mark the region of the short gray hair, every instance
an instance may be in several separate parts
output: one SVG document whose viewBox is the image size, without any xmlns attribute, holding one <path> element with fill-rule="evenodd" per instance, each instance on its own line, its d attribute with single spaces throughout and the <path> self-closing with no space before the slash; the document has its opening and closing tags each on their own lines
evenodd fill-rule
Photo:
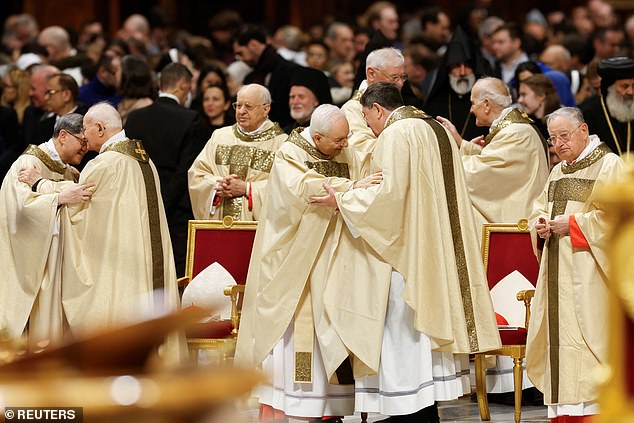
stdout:
<svg viewBox="0 0 634 423">
<path fill-rule="evenodd" d="M 76 113 L 70 113 L 60 117 L 54 126 L 53 134 L 53 138 L 58 137 L 61 130 L 65 130 L 70 133 L 76 135 L 81 134 L 83 127 L 83 115 Z"/>
<path fill-rule="evenodd" d="M 366 72 L 370 67 L 374 68 L 383 69 L 389 66 L 399 66 L 404 64 L 404 57 L 402 53 L 397 48 L 388 47 L 372 51 L 367 57 L 366 62 Z"/>
<path fill-rule="evenodd" d="M 567 119 L 575 125 L 580 125 L 586 122 L 580 109 L 576 107 L 562 107 L 550 113 L 547 117 L 547 126 L 549 126 L 552 120 L 560 117 Z"/>
<path fill-rule="evenodd" d="M 120 116 L 117 110 L 113 106 L 105 102 L 101 102 L 94 105 L 86 112 L 85 117 L 93 121 L 98 121 L 102 123 L 107 129 L 115 129 L 122 130 L 122 121 Z"/>
<path fill-rule="evenodd" d="M 498 78 L 488 77 L 479 79 L 476 83 L 477 85 L 477 90 L 475 90 L 477 94 L 476 99 L 479 101 L 486 99 L 499 106 L 504 108 L 509 107 L 512 103 L 512 99 L 508 88 L 504 82 Z"/>
<path fill-rule="evenodd" d="M 256 88 L 260 91 L 261 101 L 265 104 L 271 104 L 272 100 L 272 98 L 270 92 L 267 87 L 257 84 L 253 83 L 255 84 L 248 84 L 243 86 L 237 91 L 236 98 L 240 95 L 240 93 L 247 89 L 252 88 Z"/>
<path fill-rule="evenodd" d="M 330 131 L 331 125 L 339 119 L 346 119 L 345 113 L 336 106 L 329 104 L 322 104 L 313 111 L 310 122 L 309 132 L 312 137 L 317 133 L 324 135 L 327 135 Z"/>
<path fill-rule="evenodd" d="M 500 18 L 496 16 L 490 16 L 481 23 L 478 28 L 478 34 L 480 38 L 487 37 L 491 36 L 495 31 L 498 28 L 504 24 L 504 21 Z"/>
</svg>

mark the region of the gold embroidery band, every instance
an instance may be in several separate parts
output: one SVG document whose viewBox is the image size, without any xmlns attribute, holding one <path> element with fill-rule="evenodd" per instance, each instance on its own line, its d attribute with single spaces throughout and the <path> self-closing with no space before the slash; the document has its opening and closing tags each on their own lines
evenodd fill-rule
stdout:
<svg viewBox="0 0 634 423">
<path fill-rule="evenodd" d="M 232 174 L 237 174 L 241 179 L 245 180 L 249 168 L 255 170 L 268 173 L 272 167 L 275 155 L 275 151 L 265 150 L 254 146 L 236 145 L 225 145 L 221 144 L 216 147 L 216 165 L 222 165 L 229 166 L 229 172 Z"/>
<path fill-rule="evenodd" d="M 424 119 L 433 129 L 437 139 L 440 151 L 440 158 L 448 158 L 445 160 L 441 160 L 447 202 L 454 247 L 454 251 L 460 285 L 468 337 L 471 351 L 474 352 L 479 351 L 479 346 L 471 293 L 470 288 L 469 273 L 465 253 L 461 228 L 460 217 L 457 200 L 454 169 L 452 157 L 452 148 L 446 132 L 438 122 L 430 118 Z"/>
<path fill-rule="evenodd" d="M 45 152 L 36 145 L 29 145 L 25 151 L 21 154 L 34 156 L 40 160 L 50 171 L 63 175 L 65 174 L 65 168 L 57 163 L 55 163 L 51 157 Z"/>
<path fill-rule="evenodd" d="M 314 170 L 318 173 L 326 177 L 338 177 L 343 178 L 350 179 L 350 175 L 348 165 L 345 163 L 341 163 L 333 161 L 326 161 L 308 162 L 304 162 L 308 168 Z"/>
<path fill-rule="evenodd" d="M 560 236 L 553 234 L 548 242 L 548 280 L 547 289 L 549 337 L 550 348 L 549 353 L 551 380 L 551 395 L 550 402 L 558 403 L 559 379 L 559 256 L 559 246 Z M 551 219 L 563 214 L 569 201 L 585 202 L 591 194 L 595 181 L 587 179 L 571 178 L 565 178 L 549 182 L 548 195 L 549 202 L 553 202 Z"/>
<path fill-rule="evenodd" d="M 230 216 L 234 218 L 234 220 L 242 220 L 243 198 L 245 197 L 232 197 L 234 198 L 225 197 L 223 200 L 222 216 L 225 217 Z"/>
<path fill-rule="evenodd" d="M 294 315 L 293 345 L 295 357 L 294 378 L 294 383 L 312 383 L 312 364 L 314 344 L 314 325 L 310 284 L 306 283 Z"/>
</svg>

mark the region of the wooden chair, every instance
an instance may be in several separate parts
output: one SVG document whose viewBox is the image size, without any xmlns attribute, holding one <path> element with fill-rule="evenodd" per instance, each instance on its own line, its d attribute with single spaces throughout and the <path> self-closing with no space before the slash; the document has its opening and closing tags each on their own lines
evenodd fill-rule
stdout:
<svg viewBox="0 0 634 423">
<path fill-rule="evenodd" d="M 230 217 L 226 217 L 223 221 L 189 220 L 188 246 L 186 262 L 186 275 L 178 280 L 179 287 L 183 288 L 199 273 L 212 263 L 217 262 L 223 266 L 233 277 L 238 285 L 227 286 L 223 293 L 231 299 L 231 320 L 212 321 L 205 323 L 199 323 L 190 327 L 187 332 L 187 341 L 191 355 L 198 360 L 203 352 L 208 353 L 212 351 L 217 353 L 221 361 L 231 359 L 235 351 L 235 344 L 239 326 L 240 313 L 249 263 L 258 222 L 249 222 L 235 221 Z"/>
<path fill-rule="evenodd" d="M 482 253 L 490 291 L 500 281 L 515 270 L 519 271 L 532 285 L 536 286 L 539 270 L 539 262 L 534 254 L 527 219 L 522 219 L 516 224 L 484 224 L 483 229 Z M 530 303 L 534 295 L 534 289 L 519 291 L 516 296 L 518 301 L 523 301 L 526 308 L 524 327 L 520 327 L 513 329 L 505 328 L 499 331 L 503 346 L 496 350 L 475 355 L 476 390 L 481 420 L 486 421 L 490 420 L 490 415 L 487 397 L 485 355 L 508 356 L 513 358 L 514 365 L 513 369 L 514 381 L 515 421 L 520 423 L 522 394 L 523 361 L 526 353 L 526 342 L 528 326 L 530 317 Z"/>
</svg>

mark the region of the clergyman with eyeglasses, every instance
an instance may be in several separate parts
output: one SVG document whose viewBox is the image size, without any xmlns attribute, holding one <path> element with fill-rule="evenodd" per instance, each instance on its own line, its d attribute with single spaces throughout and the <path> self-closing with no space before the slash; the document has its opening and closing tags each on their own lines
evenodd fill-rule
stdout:
<svg viewBox="0 0 634 423">
<path fill-rule="evenodd" d="M 544 393 L 544 402 L 548 407 L 548 418 L 555 419 L 561 416 L 584 416 L 598 413 L 597 397 L 598 377 L 606 360 L 608 324 L 607 309 L 608 273 L 605 214 L 600 204 L 594 200 L 595 194 L 605 183 L 617 178 L 623 166 L 622 160 L 596 135 L 591 135 L 579 108 L 566 107 L 557 110 L 548 116 L 549 141 L 562 161 L 553 168 L 541 194 L 535 202 L 530 224 L 533 232 L 544 241 L 538 284 L 532 304 L 527 343 L 526 368 L 528 376 L 537 388 Z"/>
<path fill-rule="evenodd" d="M 0 251 L 4 252 L 0 257 L 0 329 L 15 339 L 26 333 L 31 346 L 60 342 L 64 334 L 65 320 L 63 315 L 60 294 L 60 274 L 56 271 L 62 260 L 59 227 L 59 208 L 72 203 L 84 203 L 90 200 L 94 184 L 76 184 L 80 173 L 71 166 L 80 163 L 88 148 L 83 134 L 82 115 L 74 113 L 61 116 L 55 125 L 52 138 L 40 145 L 30 145 L 14 163 L 5 177 L 0 190 Z M 22 178 L 32 170 L 39 176 L 34 180 Z"/>
<path fill-rule="evenodd" d="M 352 98 L 345 103 L 342 108 L 346 115 L 350 126 L 351 135 L 348 141 L 350 146 L 359 150 L 373 152 L 377 138 L 368 125 L 362 111 L 360 100 L 361 96 L 368 87 L 378 82 L 388 82 L 394 84 L 400 91 L 408 77 L 405 72 L 404 57 L 400 51 L 394 48 L 389 47 L 372 51 L 368 56 L 366 60 L 366 78 L 361 84 L 358 91 L 354 93 Z"/>
<path fill-rule="evenodd" d="M 271 108 L 271 95 L 267 88 L 258 84 L 250 84 L 242 87 L 237 94 L 237 101 L 232 104 L 236 114 L 236 121 L 234 125 L 218 129 L 213 134 L 190 168 L 188 174 L 189 191 L 195 219 L 222 219 L 229 216 L 236 220 L 257 220 L 264 198 L 268 178 L 275 154 L 287 136 L 277 123 L 271 121 L 268 116 Z"/>
</svg>

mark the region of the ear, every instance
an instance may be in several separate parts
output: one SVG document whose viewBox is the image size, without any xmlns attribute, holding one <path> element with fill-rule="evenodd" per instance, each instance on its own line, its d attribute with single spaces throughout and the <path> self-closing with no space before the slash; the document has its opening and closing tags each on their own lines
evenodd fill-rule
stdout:
<svg viewBox="0 0 634 423">
<path fill-rule="evenodd" d="M 271 105 L 270 104 L 266 104 L 264 107 L 265 111 L 267 115 L 269 114 Z"/>
<path fill-rule="evenodd" d="M 373 83 L 376 77 L 376 71 L 374 68 L 370 67 L 368 67 L 366 73 L 366 77 L 368 84 L 369 84 Z"/>
<path fill-rule="evenodd" d="M 231 105 L 230 101 L 226 101 L 224 106 L 223 110 L 226 111 L 231 107 Z"/>
</svg>

